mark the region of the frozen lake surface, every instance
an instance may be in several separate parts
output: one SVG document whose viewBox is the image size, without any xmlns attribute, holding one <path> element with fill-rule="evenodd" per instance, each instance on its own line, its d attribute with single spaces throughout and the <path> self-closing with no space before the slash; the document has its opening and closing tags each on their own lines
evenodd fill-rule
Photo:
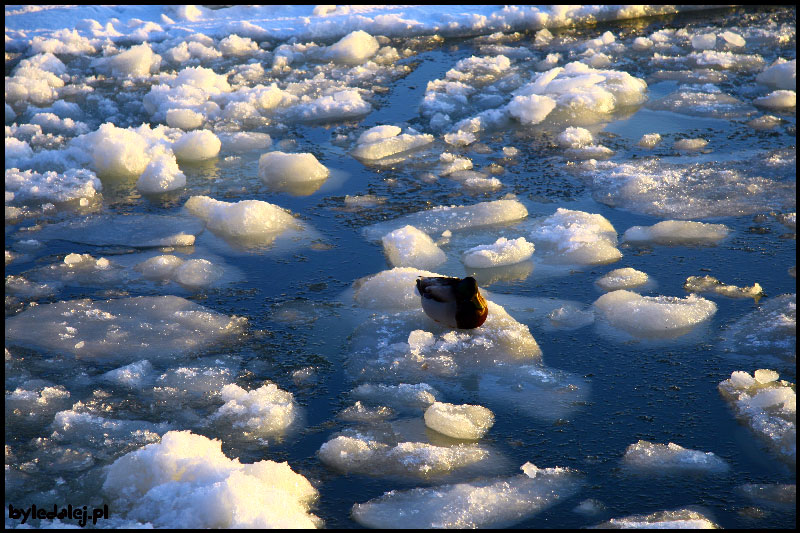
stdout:
<svg viewBox="0 0 800 533">
<path fill-rule="evenodd" d="M 6 6 L 6 321 L 5 330 L 6 526 L 17 527 L 8 507 L 110 507 L 96 527 L 677 527 L 788 528 L 796 525 L 796 8 L 787 7 L 672 12 L 658 6 L 496 7 L 286 6 L 282 7 Z M 490 309 L 484 326 L 454 331 L 424 314 L 414 282 L 421 275 L 475 276 Z M 32 525 L 72 526 L 74 520 L 36 520 Z"/>
</svg>

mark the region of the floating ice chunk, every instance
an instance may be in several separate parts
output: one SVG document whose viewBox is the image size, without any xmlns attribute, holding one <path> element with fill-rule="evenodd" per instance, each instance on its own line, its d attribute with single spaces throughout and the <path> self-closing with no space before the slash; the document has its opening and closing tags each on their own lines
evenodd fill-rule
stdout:
<svg viewBox="0 0 800 533">
<path fill-rule="evenodd" d="M 140 389 L 152 378 L 153 366 L 148 360 L 141 360 L 107 372 L 100 377 L 100 379 L 126 387 L 133 389 Z"/>
<path fill-rule="evenodd" d="M 577 492 L 581 484 L 581 478 L 572 470 L 557 467 L 535 470 L 535 477 L 520 475 L 493 480 L 389 492 L 380 497 L 361 504 L 355 504 L 352 511 L 353 518 L 364 527 L 395 529 L 402 528 L 424 529 L 429 528 L 495 528 L 510 526 L 528 518 Z"/>
<path fill-rule="evenodd" d="M 269 383 L 257 389 L 248 392 L 235 384 L 227 384 L 220 390 L 221 399 L 226 402 L 211 416 L 211 420 L 222 420 L 230 424 L 237 429 L 241 429 L 246 436 L 262 437 L 283 435 L 296 420 L 298 408 L 291 393 L 280 389 L 273 383 Z"/>
<path fill-rule="evenodd" d="M 356 401 L 354 405 L 346 408 L 337 415 L 340 419 L 351 422 L 372 423 L 383 421 L 394 416 L 395 414 L 394 410 L 386 406 L 370 407 L 364 404 L 360 401 Z"/>
<path fill-rule="evenodd" d="M 248 37 L 241 37 L 234 34 L 222 39 L 219 44 L 219 49 L 225 56 L 234 56 L 239 57 L 249 55 L 259 50 L 258 44 Z"/>
<path fill-rule="evenodd" d="M 209 261 L 204 259 L 193 259 L 185 261 L 174 270 L 173 277 L 176 282 L 185 287 L 193 288 L 206 287 L 211 285 L 221 277 L 223 273 L 221 268 L 214 265 Z"/>
<path fill-rule="evenodd" d="M 277 190 L 284 190 L 293 194 L 304 195 L 310 194 L 317 190 L 329 176 L 329 171 L 324 165 L 320 164 L 314 155 L 310 153 L 291 154 L 278 151 L 274 151 L 262 155 L 259 160 L 258 170 L 259 176 L 264 183 Z"/>
<path fill-rule="evenodd" d="M 773 115 L 762 115 L 764 116 L 757 117 L 747 122 L 747 125 L 755 129 L 760 130 L 768 130 L 773 129 L 781 124 L 783 120 Z"/>
<path fill-rule="evenodd" d="M 85 299 L 43 304 L 28 309 L 6 321 L 6 339 L 9 344 L 25 345 L 44 350 L 70 353 L 81 359 L 108 361 L 124 361 L 132 358 L 169 359 L 198 351 L 227 339 L 235 339 L 242 331 L 247 320 L 220 314 L 176 296 L 126 298 L 98 301 Z"/>
<path fill-rule="evenodd" d="M 358 30 L 350 33 L 328 48 L 325 55 L 337 63 L 360 64 L 374 55 L 378 50 L 380 46 L 375 38 L 363 30 Z"/>
<path fill-rule="evenodd" d="M 704 92 L 697 90 L 679 90 L 657 100 L 648 102 L 647 107 L 656 110 L 662 110 L 694 116 L 717 118 L 735 118 L 749 116 L 757 111 L 754 107 L 732 96 L 719 92 Z"/>
<path fill-rule="evenodd" d="M 166 122 L 168 126 L 182 129 L 186 131 L 196 129 L 203 125 L 204 119 L 202 114 L 190 109 L 184 109 L 176 108 L 174 109 L 169 109 L 166 113 Z"/>
<path fill-rule="evenodd" d="M 446 262 L 446 257 L 444 253 L 427 234 L 410 225 L 408 225 L 391 232 L 382 237 L 383 246 L 390 263 L 397 267 L 411 267 L 423 269 L 431 268 Z"/>
<path fill-rule="evenodd" d="M 435 402 L 425 411 L 424 418 L 426 426 L 436 431 L 457 439 L 480 439 L 485 435 L 494 423 L 494 415 L 489 409 L 476 405 L 457 405 L 439 402 Z"/>
<path fill-rule="evenodd" d="M 639 529 L 643 528 L 660 529 L 719 529 L 719 526 L 699 512 L 691 509 L 681 509 L 673 511 L 664 511 L 658 512 L 648 515 L 634 515 L 622 518 L 614 519 L 594 527 L 594 528 L 615 529 Z"/>
<path fill-rule="evenodd" d="M 481 373 L 478 390 L 481 403 L 488 405 L 497 406 L 494 412 L 503 411 L 550 422 L 567 417 L 589 398 L 589 386 L 587 381 L 578 376 L 534 364 L 509 364 L 496 366 Z"/>
<path fill-rule="evenodd" d="M 731 31 L 725 31 L 720 33 L 718 37 L 722 39 L 729 47 L 737 48 L 744 47 L 746 43 L 746 41 L 741 35 Z"/>
<path fill-rule="evenodd" d="M 114 502 L 117 508 L 126 518 L 150 523 L 157 527 L 226 528 L 287 528 L 298 527 L 313 528 L 321 526 L 321 520 L 309 513 L 309 508 L 319 494 L 306 479 L 292 470 L 288 464 L 264 460 L 251 464 L 241 464 L 238 459 L 228 459 L 221 451 L 221 442 L 186 431 L 165 433 L 160 443 L 149 444 L 116 460 L 107 470 L 103 490 Z"/>
<path fill-rule="evenodd" d="M 49 423 L 57 412 L 71 406 L 70 393 L 63 385 L 56 385 L 40 380 L 30 380 L 21 384 L 12 391 L 6 390 L 5 399 L 5 410 L 8 423 L 18 425 L 22 420 L 26 423 Z"/>
<path fill-rule="evenodd" d="M 555 214 L 537 221 L 530 235 L 538 248 L 549 255 L 549 259 L 555 262 L 582 264 L 603 264 L 613 262 L 621 258 L 622 254 L 617 248 L 617 233 L 609 221 L 601 215 L 558 208 Z"/>
<path fill-rule="evenodd" d="M 173 255 L 158 255 L 134 266 L 134 270 L 141 272 L 145 279 L 165 281 L 171 279 L 176 268 L 183 263 L 183 259 Z"/>
<path fill-rule="evenodd" d="M 180 171 L 175 154 L 169 149 L 162 146 L 157 146 L 151 152 L 151 159 L 147 166 L 139 177 L 136 184 L 137 189 L 143 193 L 160 193 L 182 188 L 186 183 L 186 177 L 184 173 Z"/>
<path fill-rule="evenodd" d="M 61 287 L 59 282 L 39 283 L 27 279 L 21 276 L 10 275 L 5 278 L 5 289 L 8 294 L 28 300 L 33 300 L 49 296 L 56 294 Z"/>
<path fill-rule="evenodd" d="M 156 215 L 143 215 L 109 216 L 104 215 L 87 217 L 81 219 L 48 225 L 35 233 L 36 239 L 43 240 L 57 239 L 100 246 L 109 245 L 116 245 L 136 247 L 189 246 L 194 243 L 195 236 L 203 231 L 203 224 L 189 217 Z"/>
<path fill-rule="evenodd" d="M 501 237 L 494 244 L 486 245 L 480 245 L 469 249 L 464 252 L 463 261 L 466 266 L 474 268 L 487 268 L 515 264 L 530 259 L 534 252 L 534 245 L 528 241 L 523 237 L 511 240 Z"/>
<path fill-rule="evenodd" d="M 592 310 L 586 310 L 574 304 L 565 304 L 552 310 L 547 316 L 551 324 L 555 327 L 563 329 L 576 329 L 593 323 L 595 319 L 594 314 Z"/>
<path fill-rule="evenodd" d="M 666 220 L 651 226 L 633 226 L 624 232 L 623 241 L 633 243 L 653 243 L 665 245 L 713 245 L 725 238 L 730 232 L 730 228 L 722 224 L 714 224 L 688 221 Z"/>
<path fill-rule="evenodd" d="M 648 282 L 648 274 L 629 267 L 612 270 L 594 282 L 605 291 L 611 291 L 623 289 L 630 289 L 642 286 Z"/>
<path fill-rule="evenodd" d="M 458 171 L 448 174 L 448 178 L 461 183 L 465 189 L 473 191 L 493 191 L 502 188 L 503 185 L 498 178 L 488 178 L 486 174 L 479 172 L 467 170 L 468 171 Z"/>
<path fill-rule="evenodd" d="M 221 136 L 221 140 L 224 148 L 234 152 L 241 153 L 268 149 L 272 144 L 272 140 L 269 134 L 254 132 L 238 132 L 232 135 Z"/>
<path fill-rule="evenodd" d="M 793 149 L 790 153 L 778 152 L 762 153 L 742 161 L 681 164 L 666 163 L 662 158 L 651 158 L 621 164 L 613 161 L 603 161 L 584 164 L 595 190 L 595 198 L 605 204 L 659 217 L 687 219 L 726 216 L 734 216 L 776 210 L 791 210 L 795 203 L 796 190 L 794 182 L 785 182 L 775 170 L 792 172 L 796 161 Z"/>
<path fill-rule="evenodd" d="M 784 380 L 778 380 L 777 372 L 766 370 L 757 370 L 754 378 L 745 372 L 733 372 L 731 378 L 720 383 L 718 388 L 723 397 L 731 404 L 739 418 L 746 422 L 753 432 L 768 443 L 781 458 L 792 463 L 796 462 L 796 398 L 795 385 Z"/>
<path fill-rule="evenodd" d="M 708 141 L 699 137 L 694 139 L 682 139 L 676 140 L 673 146 L 676 150 L 687 150 L 685 151 L 699 150 L 704 148 L 708 145 Z"/>
<path fill-rule="evenodd" d="M 214 133 L 208 130 L 200 130 L 186 133 L 175 142 L 172 147 L 177 159 L 183 161 L 200 161 L 216 157 L 220 150 L 221 146 L 221 141 Z"/>
<path fill-rule="evenodd" d="M 776 218 L 781 224 L 795 231 L 796 227 L 796 212 L 792 212 L 790 213 L 781 213 L 777 215 L 776 214 Z"/>
<path fill-rule="evenodd" d="M 774 87 L 778 89 L 792 90 L 796 90 L 796 59 L 789 61 L 779 57 L 773 64 L 766 68 L 756 78 L 757 81 Z"/>
<path fill-rule="evenodd" d="M 632 47 L 634 50 L 641 51 L 647 50 L 655 46 L 652 40 L 646 37 L 638 37 L 633 40 Z"/>
<path fill-rule="evenodd" d="M 286 210 L 268 202 L 253 200 L 245 200 L 231 203 L 217 200 L 204 196 L 191 196 L 183 207 L 187 212 L 205 221 L 209 230 L 226 238 L 237 240 L 265 242 L 269 243 L 279 234 L 290 228 L 297 228 L 298 224 L 290 213 Z"/>
<path fill-rule="evenodd" d="M 165 423 L 155 424 L 139 420 L 131 420 L 113 419 L 100 416 L 87 412 L 86 407 L 82 402 L 76 402 L 71 409 L 57 412 L 51 426 L 53 432 L 50 438 L 57 442 L 64 442 L 75 448 L 85 448 L 91 450 L 91 455 L 104 462 L 139 446 L 157 441 L 160 435 L 169 429 L 169 424 Z"/>
<path fill-rule="evenodd" d="M 691 39 L 691 43 L 693 48 L 699 50 L 705 50 L 714 49 L 716 45 L 717 36 L 713 33 L 707 33 L 705 34 L 695 34 Z"/>
<path fill-rule="evenodd" d="M 440 167 L 439 174 L 442 176 L 446 176 L 454 172 L 465 171 L 473 168 L 473 163 L 469 158 L 456 156 L 450 153 L 446 152 L 441 154 L 439 158 L 440 162 Z"/>
<path fill-rule="evenodd" d="M 740 287 L 733 285 L 728 285 L 723 283 L 711 276 L 689 276 L 683 286 L 686 291 L 697 292 L 714 293 L 734 298 L 754 298 L 757 302 L 764 294 L 762 287 L 757 283 L 750 287 Z"/>
<path fill-rule="evenodd" d="M 373 207 L 385 203 L 386 199 L 387 198 L 369 194 L 365 195 L 355 195 L 357 196 L 346 195 L 344 199 L 344 203 L 347 208 L 356 209 Z"/>
<path fill-rule="evenodd" d="M 795 508 L 796 504 L 796 484 L 757 484 L 747 483 L 736 488 L 739 492 L 760 505 L 764 505 Z"/>
<path fill-rule="evenodd" d="M 598 500 L 589 498 L 581 501 L 579 505 L 573 508 L 573 512 L 587 516 L 597 515 L 605 510 L 606 508 L 605 504 L 604 504 Z"/>
<path fill-rule="evenodd" d="M 764 61 L 762 56 L 757 54 L 750 55 L 744 54 L 738 54 L 726 51 L 705 50 L 701 52 L 693 52 L 687 56 L 689 60 L 694 62 L 697 66 L 719 69 L 726 69 L 738 71 L 752 72 L 760 70 L 763 66 Z"/>
<path fill-rule="evenodd" d="M 411 225 L 429 234 L 440 234 L 447 230 L 451 231 L 511 222 L 525 218 L 528 212 L 524 205 L 512 198 L 487 202 L 483 202 L 468 206 L 442 206 L 404 216 L 393 221 L 377 224 L 367 227 L 364 231 L 367 238 L 376 241 L 391 230 L 407 225 Z"/>
<path fill-rule="evenodd" d="M 135 131 L 119 128 L 111 123 L 104 123 L 96 131 L 80 137 L 88 148 L 96 171 L 101 176 L 139 177 L 151 160 L 147 154 L 149 146 L 147 140 L 141 135 Z"/>
<path fill-rule="evenodd" d="M 753 104 L 774 109 L 786 109 L 796 107 L 796 92 L 792 90 L 776 90 L 763 97 L 756 98 Z"/>
<path fill-rule="evenodd" d="M 545 119 L 556 106 L 556 101 L 548 96 L 533 94 L 525 96 L 521 95 L 515 96 L 507 106 L 507 110 L 511 116 L 518 119 L 522 124 L 529 125 L 539 124 Z"/>
<path fill-rule="evenodd" d="M 625 466 L 638 470 L 645 470 L 649 472 L 672 473 L 691 471 L 698 472 L 722 472 L 730 469 L 727 463 L 712 452 L 703 452 L 684 448 L 674 443 L 660 444 L 639 440 L 638 442 L 629 446 L 626 450 L 623 459 Z"/>
<path fill-rule="evenodd" d="M 148 42 L 139 45 L 133 46 L 129 49 L 113 56 L 96 60 L 93 62 L 93 66 L 110 71 L 111 75 L 115 77 L 141 77 L 156 73 L 160 70 L 162 57 L 154 52 Z"/>
<path fill-rule="evenodd" d="M 444 134 L 444 138 L 445 142 L 451 145 L 458 146 L 467 146 L 475 142 L 477 138 L 473 133 L 461 131 L 456 131 L 458 132 Z"/>
<path fill-rule="evenodd" d="M 354 436 L 340 435 L 326 442 L 320 447 L 319 456 L 322 462 L 339 471 L 386 476 L 406 476 L 427 478 L 436 477 L 486 461 L 489 457 L 488 450 L 476 444 L 464 444 L 453 446 L 437 446 L 421 442 L 401 442 L 393 446 L 377 440 L 367 435 L 355 433 Z"/>
<path fill-rule="evenodd" d="M 15 168 L 5 170 L 5 188 L 6 194 L 13 193 L 13 201 L 18 203 L 33 202 L 67 202 L 84 198 L 94 198 L 102 189 L 102 184 L 93 171 L 82 169 L 71 169 L 62 174 L 50 171 L 41 174 L 31 170 L 21 171 Z"/>
<path fill-rule="evenodd" d="M 437 277 L 442 275 L 433 272 L 407 267 L 397 267 L 390 270 L 385 270 L 377 274 L 356 280 L 353 284 L 354 291 L 353 298 L 358 305 L 369 309 L 394 310 L 408 310 L 420 308 L 420 297 L 416 289 L 416 279 L 421 276 L 426 277 Z"/>
<path fill-rule="evenodd" d="M 305 102 L 299 103 L 290 108 L 288 113 L 299 120 L 315 122 L 321 122 L 339 120 L 358 117 L 365 115 L 372 111 L 371 103 L 363 100 L 361 93 L 358 89 L 345 89 Z"/>
<path fill-rule="evenodd" d="M 5 155 L 7 166 L 17 165 L 21 165 L 20 160 L 27 160 L 33 156 L 33 151 L 27 141 L 19 140 L 14 137 L 5 136 Z"/>
<path fill-rule="evenodd" d="M 796 294 L 786 294 L 769 299 L 758 309 L 741 318 L 727 328 L 723 335 L 723 347 L 728 351 L 744 354 L 774 354 L 794 360 L 796 356 Z"/>
<path fill-rule="evenodd" d="M 351 336 L 350 354 L 346 363 L 349 373 L 362 379 L 390 379 L 396 382 L 425 381 L 434 376 L 456 376 L 473 368 L 493 368 L 505 362 L 537 361 L 541 356 L 541 350 L 526 325 L 517 321 L 506 312 L 504 308 L 488 300 L 488 320 L 479 328 L 468 330 L 454 330 L 438 324 L 428 317 L 422 310 L 416 296 L 417 309 L 386 315 L 374 315 L 363 322 Z M 426 334 L 434 336 L 426 340 L 421 337 Z"/>
<path fill-rule="evenodd" d="M 353 156 L 363 160 L 376 160 L 396 154 L 408 151 L 432 143 L 434 139 L 431 134 L 414 134 L 410 133 L 400 134 L 400 128 L 393 126 L 376 126 L 362 133 L 358 140 L 357 145 L 352 152 Z"/>
<path fill-rule="evenodd" d="M 398 385 L 366 384 L 360 385 L 349 394 L 354 398 L 377 404 L 383 404 L 398 409 L 425 409 L 436 401 L 437 390 L 425 383 L 413 384 L 402 383 Z"/>
<path fill-rule="evenodd" d="M 559 144 L 564 147 L 573 148 L 580 148 L 593 143 L 594 139 L 590 131 L 584 128 L 576 127 L 569 127 L 561 133 L 558 137 Z"/>
<path fill-rule="evenodd" d="M 380 125 L 371 128 L 363 132 L 359 137 L 357 141 L 357 145 L 368 144 L 395 137 L 401 133 L 401 128 L 391 125 Z"/>
<path fill-rule="evenodd" d="M 692 294 L 683 299 L 665 296 L 647 297 L 625 290 L 617 290 L 603 295 L 594 302 L 595 309 L 613 326 L 627 332 L 636 337 L 651 338 L 672 338 L 684 335 L 690 331 L 697 325 L 709 319 L 717 310 L 717 304 Z"/>
</svg>

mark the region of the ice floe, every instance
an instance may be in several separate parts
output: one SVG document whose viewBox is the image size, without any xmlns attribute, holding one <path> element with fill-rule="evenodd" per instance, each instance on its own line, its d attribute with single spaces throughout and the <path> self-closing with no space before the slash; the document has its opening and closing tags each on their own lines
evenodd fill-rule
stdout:
<svg viewBox="0 0 800 533">
<path fill-rule="evenodd" d="M 466 250 L 463 255 L 463 262 L 467 267 L 476 268 L 490 268 L 516 264 L 529 259 L 533 255 L 535 247 L 523 237 L 515 239 L 508 239 L 504 237 L 500 237 L 494 244 L 480 245 Z"/>
<path fill-rule="evenodd" d="M 617 248 L 617 232 L 608 220 L 601 215 L 559 208 L 554 215 L 536 221 L 530 235 L 539 250 L 544 253 L 549 261 L 556 263 L 589 264 L 604 264 L 619 260 L 623 255 Z"/>
<path fill-rule="evenodd" d="M 643 296 L 627 290 L 617 290 L 606 294 L 594 301 L 594 307 L 609 324 L 638 338 L 674 338 L 687 334 L 696 326 L 706 321 L 716 313 L 717 307 L 715 303 L 693 294 L 683 298 L 664 296 Z"/>
<path fill-rule="evenodd" d="M 352 515 L 355 520 L 366 527 L 383 528 L 454 528 L 507 527 L 526 519 L 576 493 L 581 484 L 581 476 L 574 471 L 564 468 L 538 468 L 529 462 L 521 467 L 526 474 L 491 480 L 389 492 L 380 497 L 353 507 Z"/>
<path fill-rule="evenodd" d="M 153 443 L 119 458 L 108 468 L 103 485 L 103 491 L 114 503 L 119 512 L 129 519 L 151 524 L 157 527 L 187 526 L 200 528 L 211 527 L 281 528 L 300 527 L 313 528 L 322 526 L 321 520 L 310 513 L 310 507 L 318 497 L 318 492 L 305 477 L 293 471 L 288 464 L 265 460 L 250 464 L 243 464 L 237 459 L 230 459 L 223 454 L 220 441 L 183 431 L 165 433 L 160 443 Z"/>
<path fill-rule="evenodd" d="M 247 437 L 260 438 L 282 436 L 297 419 L 299 409 L 291 393 L 280 389 L 273 383 L 268 383 L 257 389 L 248 391 L 234 384 L 225 385 L 220 392 L 220 396 L 225 403 L 211 416 L 211 420 L 229 424 L 235 429 L 240 431 Z"/>
<path fill-rule="evenodd" d="M 412 267 L 422 269 L 429 269 L 437 266 L 446 261 L 445 254 L 427 234 L 412 226 L 408 225 L 391 232 L 382 237 L 383 246 L 390 263 L 396 267 Z"/>
<path fill-rule="evenodd" d="M 607 529 L 635 529 L 639 528 L 658 529 L 719 529 L 719 526 L 701 512 L 696 510 L 687 508 L 671 511 L 663 511 L 645 515 L 634 515 L 622 518 L 617 518 L 593 527 Z"/>
<path fill-rule="evenodd" d="M 712 452 L 704 452 L 685 448 L 675 443 L 661 444 L 641 440 L 627 447 L 622 462 L 627 467 L 639 471 L 645 471 L 649 474 L 657 473 L 702 472 L 726 472 L 729 468 L 728 464 Z"/>
<path fill-rule="evenodd" d="M 760 307 L 729 325 L 723 333 L 722 347 L 727 351 L 754 356 L 772 356 L 776 355 L 782 358 L 792 360 L 796 360 L 796 294 L 785 294 L 762 301 Z"/>
<path fill-rule="evenodd" d="M 713 293 L 734 298 L 753 298 L 757 301 L 765 294 L 760 284 L 756 283 L 749 287 L 740 287 L 733 285 L 728 285 L 723 283 L 711 276 L 689 276 L 684 284 L 684 289 L 691 292 L 696 292 Z"/>
<path fill-rule="evenodd" d="M 426 426 L 434 430 L 454 438 L 463 439 L 481 439 L 494 423 L 494 415 L 489 409 L 478 405 L 457 405 L 435 401 L 425 412 L 424 417 Z"/>
<path fill-rule="evenodd" d="M 648 283 L 649 278 L 646 273 L 629 267 L 614 269 L 595 281 L 596 285 L 605 291 L 611 291 L 637 288 Z"/>
<path fill-rule="evenodd" d="M 258 167 L 259 176 L 264 183 L 276 190 L 289 192 L 296 195 L 308 195 L 316 191 L 328 177 L 330 172 L 326 167 L 319 163 L 315 156 L 310 153 L 291 154 L 278 151 L 273 151 L 262 155 L 259 160 Z"/>
<path fill-rule="evenodd" d="M 633 226 L 624 232 L 623 241 L 637 244 L 648 243 L 667 245 L 685 245 L 689 244 L 700 245 L 716 244 L 727 236 L 730 232 L 730 228 L 722 224 L 714 224 L 688 221 L 666 220 L 651 226 Z"/>
<path fill-rule="evenodd" d="M 730 378 L 720 383 L 718 388 L 723 397 L 728 401 L 736 412 L 736 416 L 749 426 L 752 431 L 761 438 L 784 460 L 794 464 L 796 460 L 796 396 L 795 385 L 784 380 L 779 380 L 779 374 L 774 370 L 758 369 L 752 375 L 744 371 L 734 371 Z"/>
<path fill-rule="evenodd" d="M 70 353 L 81 359 L 124 362 L 132 358 L 164 359 L 196 352 L 222 341 L 235 339 L 243 330 L 247 320 L 220 314 L 176 296 L 124 298 L 100 301 L 85 299 L 38 305 L 6 320 L 6 338 L 8 343 L 29 346 L 40 350 Z"/>
</svg>

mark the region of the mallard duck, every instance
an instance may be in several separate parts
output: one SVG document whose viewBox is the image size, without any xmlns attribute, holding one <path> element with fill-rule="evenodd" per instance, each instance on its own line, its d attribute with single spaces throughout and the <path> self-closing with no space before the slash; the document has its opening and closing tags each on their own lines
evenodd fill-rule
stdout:
<svg viewBox="0 0 800 533">
<path fill-rule="evenodd" d="M 472 277 L 461 278 L 441 277 L 421 277 L 416 280 L 417 289 L 421 296 L 421 302 L 423 310 L 431 319 L 453 328 L 466 329 L 473 329 L 481 326 L 485 321 L 488 315 L 488 305 L 480 293 L 476 280 Z"/>
</svg>

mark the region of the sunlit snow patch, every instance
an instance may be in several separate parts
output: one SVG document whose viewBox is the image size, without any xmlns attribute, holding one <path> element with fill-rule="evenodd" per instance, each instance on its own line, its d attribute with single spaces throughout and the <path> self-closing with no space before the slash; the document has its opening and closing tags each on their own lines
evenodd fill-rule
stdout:
<svg viewBox="0 0 800 533">
<path fill-rule="evenodd" d="M 363 526 L 376 528 L 458 528 L 501 527 L 513 525 L 575 494 L 581 484 L 581 476 L 574 471 L 560 467 L 541 469 L 527 463 L 521 467 L 526 474 L 493 480 L 389 492 L 380 497 L 362 504 L 353 505 L 352 517 Z"/>
<path fill-rule="evenodd" d="M 100 301 L 85 299 L 38 305 L 6 320 L 6 338 L 8 343 L 28 346 L 47 351 L 70 353 L 81 359 L 124 362 L 133 359 L 169 359 L 196 352 L 227 339 L 234 339 L 241 333 L 246 321 L 242 318 L 222 315 L 177 296 L 139 297 Z"/>
<path fill-rule="evenodd" d="M 316 500 L 318 493 L 305 477 L 292 471 L 288 464 L 264 460 L 251 464 L 241 464 L 238 459 L 229 459 L 222 453 L 220 441 L 183 431 L 166 433 L 159 443 L 151 444 L 117 459 L 107 470 L 103 490 L 112 500 L 118 511 L 128 518 L 159 527 L 226 528 L 314 528 L 322 525 L 321 520 L 309 512 L 310 505 Z"/>
</svg>

